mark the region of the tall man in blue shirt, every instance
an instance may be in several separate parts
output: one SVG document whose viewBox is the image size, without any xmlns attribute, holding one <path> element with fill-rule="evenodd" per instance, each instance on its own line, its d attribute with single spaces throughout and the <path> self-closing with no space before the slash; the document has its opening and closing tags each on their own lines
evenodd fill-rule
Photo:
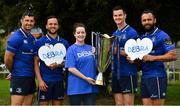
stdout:
<svg viewBox="0 0 180 106">
<path fill-rule="evenodd" d="M 156 18 L 152 10 L 146 10 L 142 12 L 141 17 L 141 23 L 145 31 L 145 33 L 140 37 L 143 38 L 149 38 L 152 40 L 153 44 L 153 48 L 150 54 L 146 55 L 143 57 L 142 70 L 141 90 L 141 94 L 143 103 L 143 105 L 164 105 L 165 95 L 166 97 L 167 81 L 167 77 L 165 68 L 163 62 L 172 61 L 176 60 L 176 52 L 175 47 L 172 42 L 168 34 L 161 30 L 157 27 L 155 26 L 156 22 Z"/>
<path fill-rule="evenodd" d="M 35 23 L 34 15 L 30 12 L 28 11 L 23 14 L 21 20 L 20 19 L 21 24 L 21 28 L 14 32 L 8 40 L 7 43 L 7 47 L 5 53 L 4 59 L 6 67 L 9 69 L 12 74 L 11 79 L 10 87 L 11 99 L 11 105 L 31 105 L 33 100 L 33 95 L 35 91 L 36 85 L 35 86 L 34 69 L 33 59 L 34 57 L 34 49 L 35 39 L 30 32 Z"/>
<path fill-rule="evenodd" d="M 127 40 L 130 39 L 136 39 L 138 36 L 137 32 L 131 27 L 127 24 L 125 20 L 127 15 L 126 14 L 125 10 L 120 6 L 117 6 L 113 8 L 113 19 L 117 26 L 117 30 L 113 33 L 113 36 L 116 36 L 118 39 L 113 56 L 112 67 L 113 65 L 112 74 L 112 92 L 114 93 L 114 97 L 116 105 L 133 105 L 134 103 L 134 93 L 137 92 L 137 69 L 135 64 L 132 64 L 128 62 L 126 58 L 127 56 L 127 55 L 124 51 L 124 46 Z"/>
<path fill-rule="evenodd" d="M 35 49 L 35 55 L 36 53 L 35 60 L 35 73 L 37 78 L 40 91 L 38 92 L 39 94 L 40 105 L 48 105 L 49 101 L 52 100 L 52 105 L 59 105 L 63 102 L 62 101 L 64 98 L 63 73 L 63 63 L 61 64 L 57 64 L 56 62 L 49 65 L 46 65 L 44 61 L 40 60 L 39 56 L 37 55 L 40 48 L 40 47 L 44 46 L 48 46 L 52 45 L 53 46 L 57 44 L 63 44 L 67 49 L 69 45 L 67 41 L 59 36 L 58 33 L 59 26 L 58 19 L 54 16 L 49 16 L 47 19 L 46 27 L 47 31 L 47 34 L 42 37 L 36 42 Z"/>
</svg>

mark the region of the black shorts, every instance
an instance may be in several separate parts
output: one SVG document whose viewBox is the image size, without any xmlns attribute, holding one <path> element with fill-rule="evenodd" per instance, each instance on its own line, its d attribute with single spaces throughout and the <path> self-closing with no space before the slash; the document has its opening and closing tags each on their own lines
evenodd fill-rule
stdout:
<svg viewBox="0 0 180 106">
<path fill-rule="evenodd" d="M 112 80 L 112 92 L 115 93 L 121 93 L 125 94 L 130 93 L 136 93 L 137 91 L 137 77 L 135 76 L 130 75 L 132 76 L 121 76 L 118 80 L 115 76 Z"/>
<path fill-rule="evenodd" d="M 39 94 L 38 93 L 39 99 L 40 101 L 44 101 L 55 100 L 63 100 L 64 98 L 64 85 L 63 81 L 57 81 L 55 82 L 45 82 L 48 87 L 46 92 L 42 91 L 39 90 L 38 92 Z"/>
<path fill-rule="evenodd" d="M 141 83 L 141 97 L 144 98 L 159 99 L 164 99 L 166 97 L 167 85 L 167 78 L 163 77 L 154 77 L 152 78 L 142 78 Z"/>
<path fill-rule="evenodd" d="M 12 76 L 10 84 L 10 94 L 13 95 L 22 95 L 24 96 L 35 93 L 36 92 L 36 88 L 35 77 L 23 76 Z"/>
</svg>

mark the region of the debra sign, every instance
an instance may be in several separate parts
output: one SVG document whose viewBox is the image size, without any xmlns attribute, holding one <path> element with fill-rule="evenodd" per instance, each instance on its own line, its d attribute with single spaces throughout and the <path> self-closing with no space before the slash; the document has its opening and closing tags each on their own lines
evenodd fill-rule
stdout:
<svg viewBox="0 0 180 106">
<path fill-rule="evenodd" d="M 123 48 L 125 48 L 125 52 L 131 59 L 132 60 L 138 59 L 136 58 L 142 59 L 144 55 L 146 55 L 150 53 L 153 47 L 153 45 L 152 41 L 148 38 L 145 38 L 141 40 L 140 39 L 134 40 L 135 39 L 130 39 L 125 43 L 125 47 Z"/>
<path fill-rule="evenodd" d="M 54 46 L 52 45 L 50 45 L 46 46 L 48 45 L 41 46 L 39 50 L 38 49 L 38 54 L 40 59 L 45 62 L 46 65 L 49 65 L 53 63 L 61 64 L 63 61 L 66 54 L 66 49 L 64 45 L 60 43 L 55 44 Z"/>
</svg>

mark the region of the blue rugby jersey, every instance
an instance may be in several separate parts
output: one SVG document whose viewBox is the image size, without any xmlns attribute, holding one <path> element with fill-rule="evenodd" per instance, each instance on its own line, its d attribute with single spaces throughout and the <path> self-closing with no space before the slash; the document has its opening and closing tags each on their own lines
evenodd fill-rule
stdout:
<svg viewBox="0 0 180 106">
<path fill-rule="evenodd" d="M 148 54 L 153 55 L 163 55 L 168 52 L 174 49 L 175 47 L 172 42 L 168 34 L 161 30 L 156 27 L 152 32 L 143 34 L 141 37 L 141 39 L 146 38 L 150 38 L 152 40 L 153 44 L 153 48 L 151 52 Z M 153 61 L 155 62 L 143 62 L 142 67 L 142 75 L 143 73 L 142 77 L 144 78 L 155 77 L 166 77 L 166 73 L 165 68 L 163 62 L 157 61 Z"/>
<path fill-rule="evenodd" d="M 92 46 L 84 44 L 85 45 L 80 45 L 74 44 L 68 48 L 66 59 L 65 66 L 67 68 L 74 68 L 78 69 L 81 73 L 88 77 L 95 79 L 96 77 L 96 72 L 95 61 L 94 57 L 92 53 Z M 93 93 L 98 92 L 98 90 L 97 86 L 89 84 L 88 82 L 69 72 L 68 77 L 68 85 L 67 94 L 70 95 L 82 94 Z"/>
<path fill-rule="evenodd" d="M 33 65 L 34 61 L 33 60 L 34 56 L 34 52 L 35 38 L 31 35 L 33 34 L 27 33 L 29 34 L 25 33 L 21 28 L 19 29 L 11 35 L 9 39 L 7 41 L 7 46 L 6 50 L 11 52 L 15 54 L 14 61 L 13 60 L 12 76 L 34 76 L 34 63 Z"/>
<path fill-rule="evenodd" d="M 49 81 L 62 81 L 63 79 L 63 69 L 61 68 L 57 68 L 53 70 L 52 70 L 48 67 L 46 65 L 44 62 L 45 61 L 40 60 L 40 72 L 43 80 L 48 82 Z M 54 39 L 51 37 L 47 35 L 42 36 L 36 43 L 35 46 L 35 53 L 37 57 L 38 55 L 38 51 L 41 46 L 48 45 L 53 45 L 53 46 L 58 43 L 59 43 L 63 44 L 66 48 L 67 49 L 69 45 L 68 41 L 58 36 Z"/>
<path fill-rule="evenodd" d="M 136 75 L 137 73 L 137 69 L 135 64 L 131 64 L 127 61 L 126 57 L 122 56 L 119 57 L 119 61 L 118 58 L 118 56 L 116 56 L 121 54 L 116 54 L 115 56 L 114 54 L 113 61 L 113 70 L 112 68 L 113 74 L 111 74 L 115 77 L 126 76 L 132 75 Z M 121 29 L 117 29 L 112 35 L 120 38 L 119 43 L 119 49 L 120 49 L 124 50 L 124 46 L 127 40 L 132 39 L 136 39 L 138 38 L 138 34 L 137 34 L 136 30 L 135 30 L 131 27 L 128 25 L 126 25 L 123 29 L 119 30 Z"/>
</svg>

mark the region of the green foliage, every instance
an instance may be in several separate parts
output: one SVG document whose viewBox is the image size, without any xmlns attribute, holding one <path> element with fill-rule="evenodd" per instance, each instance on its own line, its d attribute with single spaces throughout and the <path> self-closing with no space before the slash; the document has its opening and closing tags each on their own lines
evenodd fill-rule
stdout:
<svg viewBox="0 0 180 106">
<path fill-rule="evenodd" d="M 5 49 L 0 46 L 0 63 L 3 63 L 4 59 L 4 53 Z"/>
<path fill-rule="evenodd" d="M 45 23 L 47 15 L 55 15 L 59 17 L 61 26 L 60 33 L 62 33 L 65 35 L 60 35 L 67 39 L 72 43 L 73 41 L 72 29 L 72 25 L 76 22 L 84 22 L 87 27 L 88 35 L 92 31 L 96 31 L 104 33 L 111 34 L 116 28 L 112 18 L 112 8 L 117 5 L 121 5 L 124 6 L 127 12 L 127 23 L 134 27 L 134 28 L 140 32 L 142 32 L 140 21 L 140 15 L 143 10 L 147 8 L 153 9 L 157 12 L 158 24 L 164 30 L 171 35 L 172 38 L 176 40 L 176 41 L 180 39 L 179 35 L 180 31 L 178 30 L 180 25 L 179 19 L 180 13 L 176 11 L 180 9 L 178 5 L 178 0 L 174 0 L 172 3 L 170 0 L 156 0 L 158 1 L 152 0 L 150 1 L 148 0 L 96 0 L 1 0 L 0 3 L 1 8 L 0 9 L 1 13 L 0 14 L 0 28 L 6 29 L 7 32 L 10 32 L 18 27 L 19 18 L 24 11 L 30 8 L 32 8 L 37 18 L 36 25 L 40 27 L 45 31 Z M 90 36 L 87 36 L 87 41 L 90 42 Z"/>
<path fill-rule="evenodd" d="M 4 59 L 5 48 L 2 40 L 0 40 L 0 63 L 3 63 Z"/>
</svg>

